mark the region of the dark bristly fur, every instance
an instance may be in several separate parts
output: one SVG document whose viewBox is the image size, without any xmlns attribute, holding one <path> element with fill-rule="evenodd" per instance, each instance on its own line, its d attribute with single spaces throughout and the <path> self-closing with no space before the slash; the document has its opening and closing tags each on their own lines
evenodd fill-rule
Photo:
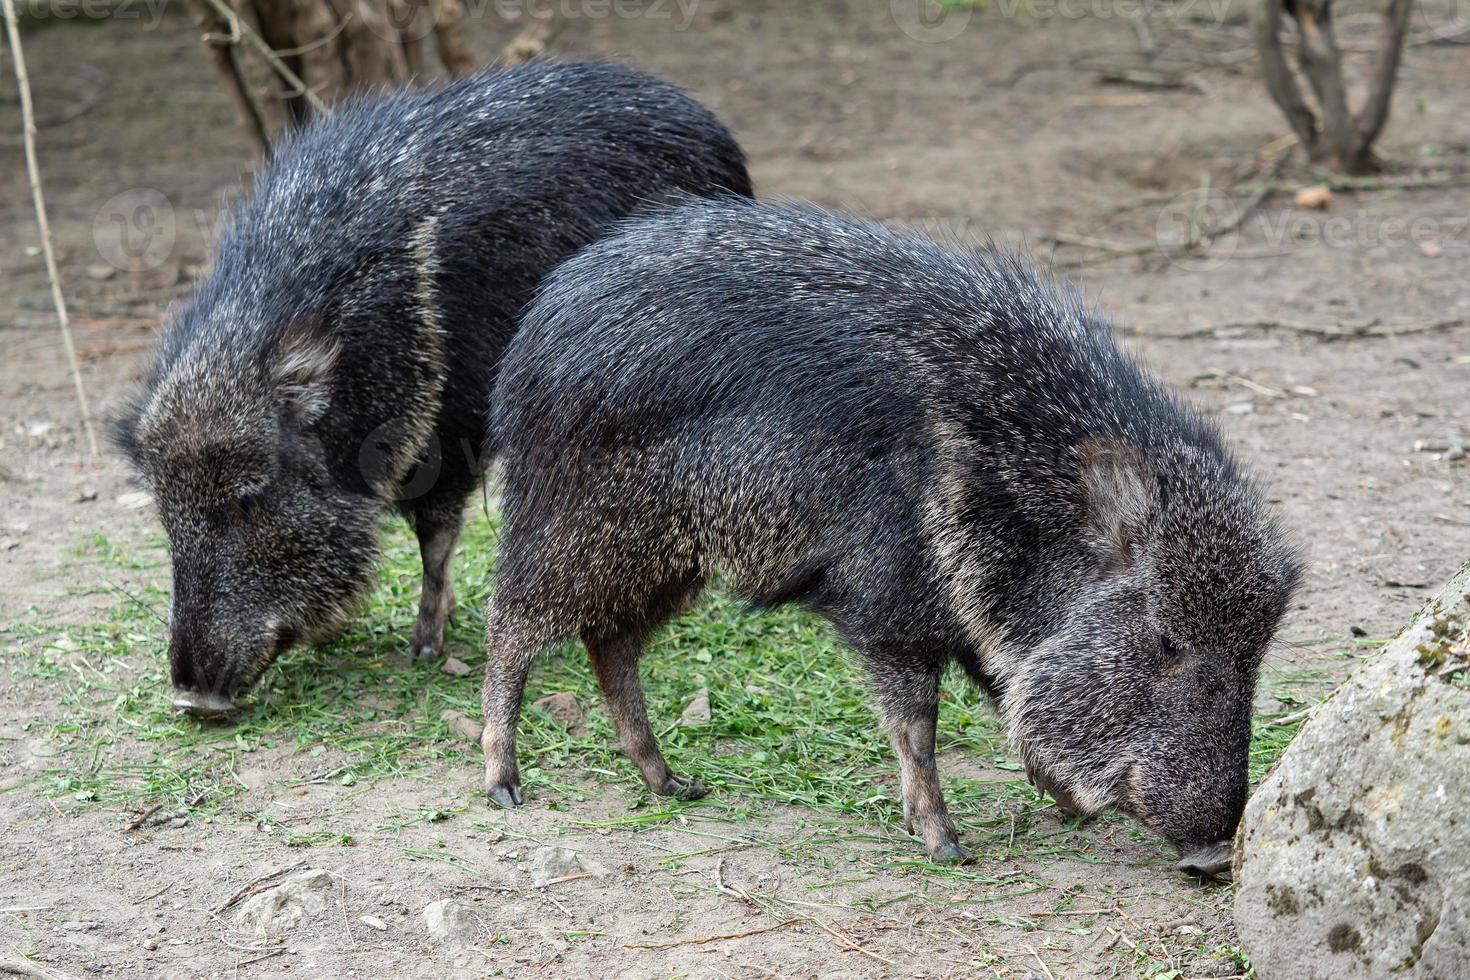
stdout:
<svg viewBox="0 0 1470 980">
<path fill-rule="evenodd" d="M 538 650 L 569 635 L 585 640 L 625 747 L 656 792 L 693 798 L 705 792 L 696 780 L 670 773 L 648 725 L 636 671 L 641 642 L 717 574 L 756 604 L 799 602 L 824 614 L 866 662 L 899 761 L 906 815 L 935 861 L 963 859 L 941 792 L 934 759 L 938 676 L 954 660 L 991 694 L 1033 778 L 1068 806 L 1088 813 L 1111 805 L 1131 812 L 1188 853 L 1228 840 L 1245 801 L 1252 695 L 1259 665 L 1298 576 L 1297 557 L 1214 430 L 1113 344 L 1108 325 L 1013 255 L 955 250 L 822 211 L 734 200 L 683 203 L 585 249 L 549 277 L 507 353 L 494 397 L 493 428 L 506 462 L 501 583 L 489 606 L 484 741 L 488 793 L 503 804 L 520 800 L 514 738 L 525 675 Z"/>
<path fill-rule="evenodd" d="M 406 91 L 338 108 L 280 148 L 249 201 L 228 224 L 208 279 L 165 328 L 155 366 L 117 426 L 117 441 L 136 464 L 158 504 L 171 547 L 174 573 L 170 657 L 181 706 L 216 711 L 254 682 L 282 648 L 340 623 L 373 580 L 381 516 L 396 505 L 416 527 L 425 566 L 422 606 L 411 644 L 416 654 L 437 653 L 454 602 L 449 568 L 466 498 L 478 481 L 488 398 L 496 363 L 539 279 L 558 262 L 628 215 L 672 194 L 750 194 L 742 152 L 715 116 L 673 86 L 629 69 L 603 64 L 534 64 L 466 79 L 432 91 Z"/>
</svg>

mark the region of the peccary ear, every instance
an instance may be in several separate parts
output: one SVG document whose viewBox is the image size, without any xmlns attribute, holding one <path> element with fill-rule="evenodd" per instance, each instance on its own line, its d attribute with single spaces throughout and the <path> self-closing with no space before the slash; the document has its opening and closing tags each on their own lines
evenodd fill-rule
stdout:
<svg viewBox="0 0 1470 980">
<path fill-rule="evenodd" d="M 109 442 L 115 449 L 136 463 L 139 456 L 138 427 L 143 409 L 143 404 L 140 395 L 135 395 L 117 406 L 106 418 L 106 431 Z"/>
<path fill-rule="evenodd" d="M 288 325 L 278 343 L 270 369 L 271 377 L 287 413 L 303 426 L 313 423 L 324 415 L 330 403 L 331 377 L 340 355 L 340 343 L 325 332 L 320 321 L 314 318 L 299 318 Z"/>
<path fill-rule="evenodd" d="M 1105 548 L 1107 571 L 1124 571 L 1135 561 L 1145 542 L 1152 499 L 1151 487 L 1152 472 L 1142 453 L 1136 448 L 1114 440 L 1092 439 L 1079 446 L 1080 473 L 1087 511 L 1087 518 Z"/>
</svg>

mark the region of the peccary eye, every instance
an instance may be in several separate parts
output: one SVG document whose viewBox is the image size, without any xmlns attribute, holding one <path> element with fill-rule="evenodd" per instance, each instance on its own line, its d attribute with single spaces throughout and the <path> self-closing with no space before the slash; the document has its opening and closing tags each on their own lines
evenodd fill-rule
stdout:
<svg viewBox="0 0 1470 980">
<path fill-rule="evenodd" d="M 1182 650 L 1165 635 L 1159 634 L 1158 643 L 1161 656 L 1165 663 L 1170 663 L 1177 662 L 1182 656 Z"/>
<path fill-rule="evenodd" d="M 259 512 L 262 506 L 262 495 L 258 493 L 247 493 L 240 496 L 236 502 L 236 509 L 239 516 L 245 520 L 253 519 Z"/>
</svg>

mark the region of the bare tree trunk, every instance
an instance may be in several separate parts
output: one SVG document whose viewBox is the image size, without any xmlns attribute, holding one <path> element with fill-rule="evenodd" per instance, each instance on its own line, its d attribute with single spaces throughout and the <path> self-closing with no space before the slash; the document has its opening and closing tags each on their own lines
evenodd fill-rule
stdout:
<svg viewBox="0 0 1470 980">
<path fill-rule="evenodd" d="M 475 69 L 477 63 L 464 44 L 462 36 L 462 26 L 465 14 L 460 0 L 432 0 L 433 28 L 440 60 L 449 75 L 459 77 L 467 74 Z"/>
<path fill-rule="evenodd" d="M 1413 0 L 1388 0 L 1389 4 L 1382 23 L 1378 52 L 1378 60 L 1372 73 L 1368 97 L 1358 117 L 1356 134 L 1361 153 L 1369 154 L 1388 118 L 1392 91 L 1395 83 Z"/>
<path fill-rule="evenodd" d="M 209 49 L 216 68 L 224 83 L 242 129 L 260 154 L 267 159 L 270 155 L 270 143 L 266 124 L 241 74 L 235 55 L 235 48 L 240 39 L 239 30 L 222 15 L 208 5 L 196 4 L 196 22 L 205 31 L 203 39 Z"/>
<path fill-rule="evenodd" d="M 1357 115 L 1350 108 L 1342 73 L 1342 53 L 1335 40 L 1332 27 L 1331 0 L 1258 0 L 1252 11 L 1254 41 L 1259 54 L 1268 92 L 1286 117 L 1310 159 L 1350 173 L 1370 173 L 1380 168 L 1372 148 L 1385 123 L 1413 0 L 1385 0 L 1379 52 L 1364 105 Z M 1295 19 L 1299 29 L 1298 66 L 1310 85 L 1319 108 L 1315 111 L 1305 100 L 1282 50 L 1280 37 L 1283 8 Z"/>
<path fill-rule="evenodd" d="M 273 110 L 272 99 L 284 104 L 286 128 L 298 127 L 325 105 L 351 94 L 399 86 L 425 73 L 425 37 L 434 36 L 440 60 L 449 75 L 462 75 L 474 70 L 475 62 L 460 36 L 464 12 L 458 0 L 195 0 L 203 12 L 204 23 L 215 28 L 205 39 L 251 142 L 268 150 L 271 125 L 266 120 L 281 115 Z M 252 88 L 242 70 L 241 28 L 249 15 L 258 27 L 248 32 L 253 52 L 270 69 L 269 83 Z M 231 23 L 230 10 L 239 20 Z"/>
<path fill-rule="evenodd" d="M 532 15 L 526 24 L 504 48 L 500 60 L 503 65 L 510 67 L 523 63 L 544 53 L 547 46 L 559 31 L 563 22 L 554 11 L 540 16 Z"/>
</svg>

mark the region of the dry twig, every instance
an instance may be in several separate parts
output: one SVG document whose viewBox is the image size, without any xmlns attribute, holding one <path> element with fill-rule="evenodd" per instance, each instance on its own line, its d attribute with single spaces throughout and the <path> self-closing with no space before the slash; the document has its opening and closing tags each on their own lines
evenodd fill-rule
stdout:
<svg viewBox="0 0 1470 980">
<path fill-rule="evenodd" d="M 811 921 L 806 917 L 794 917 L 775 924 L 739 932 L 709 935 L 660 943 L 638 944 L 624 944 L 623 948 L 632 949 L 660 950 L 687 945 L 700 945 L 723 940 L 743 938 L 775 931 L 800 923 Z"/>
<path fill-rule="evenodd" d="M 101 454 L 80 371 L 79 364 L 71 333 L 47 216 L 35 145 L 36 127 L 28 74 L 21 44 L 14 0 L 3 0 L 7 34 L 13 57 L 22 113 L 25 156 L 44 256 L 54 304 L 76 390 L 82 425 L 93 457 Z"/>
<path fill-rule="evenodd" d="M 162 808 L 162 803 L 158 803 L 153 805 L 137 816 L 122 828 L 122 833 L 127 833 L 138 829 Z"/>
</svg>

